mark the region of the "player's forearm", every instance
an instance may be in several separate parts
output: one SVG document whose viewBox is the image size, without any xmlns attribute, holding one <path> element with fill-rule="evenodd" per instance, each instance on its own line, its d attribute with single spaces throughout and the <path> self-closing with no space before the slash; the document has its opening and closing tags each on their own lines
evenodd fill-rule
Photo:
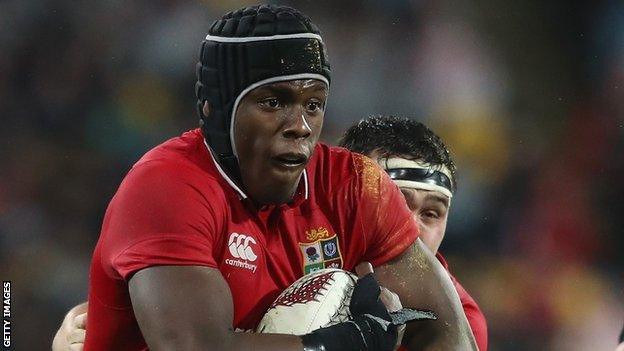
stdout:
<svg viewBox="0 0 624 351">
<path fill-rule="evenodd" d="M 234 333 L 234 334 L 229 343 L 223 350 L 244 350 L 267 351 L 279 350 L 292 351 L 302 351 L 303 349 L 302 339 L 298 336 L 278 334 L 266 334 L 244 333 Z M 222 350 L 222 349 L 216 347 L 215 350 Z"/>
<path fill-rule="evenodd" d="M 234 332 L 232 327 L 233 313 L 233 306 L 229 288 L 217 269 L 198 266 L 157 266 L 144 269 L 136 273 L 129 282 L 129 292 L 139 328 L 150 350 L 217 350 L 232 351 L 255 350 L 259 351 L 270 350 L 303 351 L 301 338 L 296 336 L 242 333 Z"/>
<path fill-rule="evenodd" d="M 239 333 L 231 333 L 215 338 L 211 336 L 210 338 L 188 336 L 188 335 L 166 340 L 162 339 L 157 342 L 147 342 L 150 350 L 210 351 L 246 351 L 250 350 L 259 351 L 272 351 L 276 350 L 293 351 L 302 351 L 303 347 L 302 342 L 300 337 L 291 335 L 271 334 Z"/>
<path fill-rule="evenodd" d="M 476 343 L 473 336 L 468 322 L 455 289 L 448 275 L 441 265 L 435 259 L 430 262 L 432 273 L 440 277 L 437 279 L 429 279 L 428 284 L 424 284 L 422 293 L 425 293 L 428 286 L 428 292 L 434 292 L 427 294 L 432 297 L 431 305 L 438 315 L 438 320 L 430 323 L 428 331 L 432 333 L 432 336 L 427 343 L 418 343 L 416 339 L 409 343 L 409 350 L 477 350 Z"/>
<path fill-rule="evenodd" d="M 436 259 L 431 261 L 431 268 L 441 279 L 430 279 L 429 291 L 434 292 L 432 297 L 435 298 L 431 303 L 438 316 L 438 320 L 430 322 L 428 330 L 432 335 L 428 342 L 422 343 L 415 339 L 408 343 L 410 350 L 477 350 L 476 342 L 473 335 L 469 324 L 462 307 L 461 302 L 449 276 Z"/>
<path fill-rule="evenodd" d="M 419 240 L 403 256 L 400 260 L 378 268 L 376 272 L 381 284 L 396 292 L 400 297 L 404 306 L 421 309 L 428 309 L 434 311 L 438 317 L 438 320 L 421 324 L 417 323 L 412 328 L 407 330 L 404 340 L 409 342 L 411 350 L 476 350 L 476 344 L 463 310 L 459 298 L 450 278 L 444 269 L 429 250 Z M 415 337 L 414 328 L 427 327 L 426 331 L 417 336 L 426 336 L 425 338 Z"/>
</svg>

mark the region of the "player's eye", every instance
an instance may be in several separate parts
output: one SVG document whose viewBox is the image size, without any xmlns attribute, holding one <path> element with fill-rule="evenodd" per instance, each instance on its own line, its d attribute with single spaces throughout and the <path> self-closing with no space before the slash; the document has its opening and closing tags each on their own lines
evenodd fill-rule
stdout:
<svg viewBox="0 0 624 351">
<path fill-rule="evenodd" d="M 311 113 L 315 113 L 321 110 L 322 108 L 322 104 L 320 101 L 316 100 L 311 100 L 306 103 L 306 110 Z"/>
<path fill-rule="evenodd" d="M 440 216 L 438 212 L 433 210 L 425 210 L 427 211 L 423 211 L 422 214 L 425 218 L 430 219 L 436 219 L 440 218 Z"/>
<path fill-rule="evenodd" d="M 276 98 L 268 98 L 260 101 L 260 105 L 266 108 L 273 109 L 277 109 L 283 106 L 280 100 Z"/>
</svg>

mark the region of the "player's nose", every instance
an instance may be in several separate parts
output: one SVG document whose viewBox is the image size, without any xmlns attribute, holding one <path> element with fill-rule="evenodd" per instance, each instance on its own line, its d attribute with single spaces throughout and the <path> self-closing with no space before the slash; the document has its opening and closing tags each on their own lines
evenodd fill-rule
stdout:
<svg viewBox="0 0 624 351">
<path fill-rule="evenodd" d="M 285 138 L 292 139 L 305 139 L 311 135 L 312 130 L 306 118 L 305 113 L 302 109 L 298 108 L 292 108 L 288 113 L 282 134 Z"/>
</svg>

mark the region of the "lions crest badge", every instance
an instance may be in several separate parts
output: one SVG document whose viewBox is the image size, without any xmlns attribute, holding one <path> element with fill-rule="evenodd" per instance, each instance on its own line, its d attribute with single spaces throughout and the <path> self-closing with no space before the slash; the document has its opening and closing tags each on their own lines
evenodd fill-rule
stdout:
<svg viewBox="0 0 624 351">
<path fill-rule="evenodd" d="M 321 227 L 316 229 L 312 229 L 306 232 L 306 239 L 312 242 L 299 242 L 300 249 L 303 260 L 303 274 L 305 275 L 314 271 L 326 268 L 343 268 L 343 263 L 338 238 L 336 234 L 330 235 L 327 229 Z"/>
</svg>

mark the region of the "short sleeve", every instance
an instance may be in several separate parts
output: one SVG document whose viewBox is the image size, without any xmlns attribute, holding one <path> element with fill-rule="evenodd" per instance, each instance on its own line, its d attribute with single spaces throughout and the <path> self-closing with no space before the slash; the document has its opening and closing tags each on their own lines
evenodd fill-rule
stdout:
<svg viewBox="0 0 624 351">
<path fill-rule="evenodd" d="M 419 229 L 412 217 L 404 198 L 399 189 L 379 166 L 373 161 L 367 157 L 354 154 L 355 167 L 358 173 L 358 192 L 360 212 L 360 217 L 366 237 L 366 251 L 363 259 L 370 262 L 375 266 L 379 266 L 398 257 L 410 247 L 419 236 Z"/>
<path fill-rule="evenodd" d="M 194 265 L 216 267 L 213 251 L 219 217 L 215 211 L 220 200 L 219 193 L 206 177 L 202 178 L 198 172 L 186 165 L 160 161 L 148 161 L 133 168 L 123 181 L 110 204 L 105 217 L 99 244 L 102 250 L 102 265 L 106 272 L 114 278 L 128 280 L 136 272 L 147 267 L 162 265 Z"/>
</svg>

